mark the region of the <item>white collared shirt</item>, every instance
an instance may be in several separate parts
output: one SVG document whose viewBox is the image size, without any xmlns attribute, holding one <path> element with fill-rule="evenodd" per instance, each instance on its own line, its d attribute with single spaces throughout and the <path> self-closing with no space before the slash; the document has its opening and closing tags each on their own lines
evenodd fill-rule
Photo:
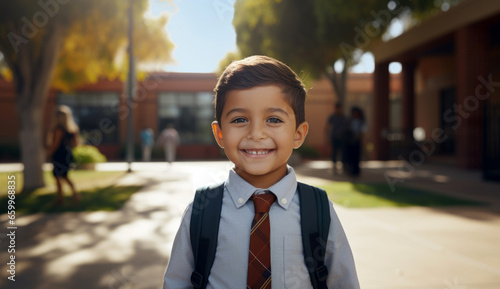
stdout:
<svg viewBox="0 0 500 289">
<path fill-rule="evenodd" d="M 255 188 L 244 180 L 232 170 L 225 184 L 216 256 L 209 278 L 208 289 L 241 288 L 246 288 L 248 256 L 251 223 L 254 216 L 254 207 L 252 201 L 248 201 L 255 192 L 265 188 Z M 288 174 L 276 184 L 267 189 L 276 195 L 276 201 L 271 207 L 269 214 L 271 229 L 271 254 L 272 288 L 294 288 L 301 289 L 312 288 L 309 275 L 306 268 L 304 260 L 301 234 L 299 197 L 297 193 L 297 181 L 294 169 L 288 166 Z M 330 201 L 330 209 L 331 221 L 325 258 L 325 264 L 329 271 L 327 283 L 329 289 L 357 289 L 359 286 L 351 250 L 339 220 Z M 194 269 L 194 264 L 189 232 L 192 203 L 186 208 L 180 228 L 175 238 L 171 255 L 164 279 L 163 289 L 193 288 L 190 282 L 191 273 Z"/>
</svg>

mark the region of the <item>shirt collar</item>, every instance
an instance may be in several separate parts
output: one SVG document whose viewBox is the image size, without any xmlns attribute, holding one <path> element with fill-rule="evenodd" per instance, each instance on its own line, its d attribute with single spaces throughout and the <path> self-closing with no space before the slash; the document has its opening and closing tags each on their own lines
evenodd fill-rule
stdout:
<svg viewBox="0 0 500 289">
<path fill-rule="evenodd" d="M 277 202 L 282 208 L 287 209 L 290 205 L 296 191 L 297 185 L 296 175 L 293 168 L 287 165 L 287 174 L 279 181 L 270 187 L 268 188 L 256 188 L 247 182 L 236 173 L 233 168 L 229 173 L 229 177 L 226 181 L 225 185 L 236 207 L 239 208 L 243 206 L 256 191 L 263 190 L 271 190 L 277 197 Z"/>
</svg>

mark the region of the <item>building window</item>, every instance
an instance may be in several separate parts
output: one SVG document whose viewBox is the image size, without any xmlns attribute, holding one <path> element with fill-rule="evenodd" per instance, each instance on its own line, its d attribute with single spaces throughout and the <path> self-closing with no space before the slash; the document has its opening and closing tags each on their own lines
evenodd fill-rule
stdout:
<svg viewBox="0 0 500 289">
<path fill-rule="evenodd" d="M 60 105 L 66 105 L 70 107 L 73 113 L 76 122 L 80 128 L 80 132 L 85 142 L 92 145 L 107 144 L 115 144 L 119 142 L 118 116 L 117 107 L 119 104 L 119 94 L 114 92 L 78 92 L 74 93 L 60 93 L 57 102 Z"/>
<path fill-rule="evenodd" d="M 214 144 L 214 139 L 211 130 L 211 123 L 213 119 L 214 112 L 213 107 L 213 93 L 209 92 L 163 92 L 158 95 L 158 103 L 159 131 L 163 130 L 170 123 L 174 124 L 180 135 L 181 144 Z"/>
<path fill-rule="evenodd" d="M 389 129 L 394 132 L 398 132 L 398 133 L 402 132 L 403 127 L 402 126 L 402 97 L 401 93 L 391 92 L 390 91 L 389 98 Z"/>
</svg>

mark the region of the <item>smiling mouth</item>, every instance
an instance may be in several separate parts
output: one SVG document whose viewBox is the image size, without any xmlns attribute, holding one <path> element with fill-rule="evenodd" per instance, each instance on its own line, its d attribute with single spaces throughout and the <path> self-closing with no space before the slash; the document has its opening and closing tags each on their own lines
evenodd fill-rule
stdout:
<svg viewBox="0 0 500 289">
<path fill-rule="evenodd" d="M 251 155 L 260 156 L 266 155 L 275 150 L 273 149 L 243 149 L 242 151 L 246 153 L 247 154 Z"/>
</svg>

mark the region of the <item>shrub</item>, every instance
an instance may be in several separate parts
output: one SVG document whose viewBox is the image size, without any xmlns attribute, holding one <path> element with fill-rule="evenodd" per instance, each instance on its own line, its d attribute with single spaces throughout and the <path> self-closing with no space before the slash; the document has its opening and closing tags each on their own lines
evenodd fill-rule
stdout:
<svg viewBox="0 0 500 289">
<path fill-rule="evenodd" d="M 0 144 L 0 158 L 2 161 L 19 161 L 20 159 L 20 149 L 19 145 L 15 144 Z"/>
<path fill-rule="evenodd" d="M 82 145 L 75 147 L 73 150 L 74 161 L 76 165 L 90 164 L 95 163 L 102 162 L 106 162 L 106 157 L 102 154 L 100 152 L 95 146 L 87 145 Z"/>
<path fill-rule="evenodd" d="M 300 155 L 301 157 L 306 158 L 316 158 L 320 157 L 320 152 L 315 148 L 310 146 L 304 145 L 303 145 L 296 150 Z"/>
</svg>

